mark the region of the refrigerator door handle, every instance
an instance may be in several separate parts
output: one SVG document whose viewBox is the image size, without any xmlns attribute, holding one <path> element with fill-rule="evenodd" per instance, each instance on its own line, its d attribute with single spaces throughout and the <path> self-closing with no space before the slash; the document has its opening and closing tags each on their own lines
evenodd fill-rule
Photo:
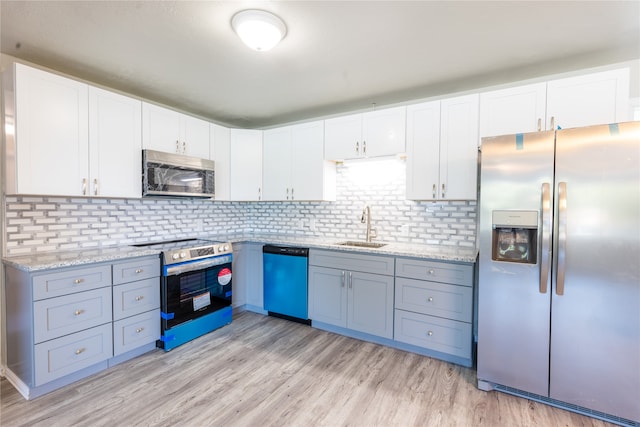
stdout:
<svg viewBox="0 0 640 427">
<path fill-rule="evenodd" d="M 551 246 L 550 232 L 551 230 L 551 208 L 550 187 L 550 183 L 543 183 L 541 189 L 541 210 L 542 214 L 541 223 L 541 232 L 542 236 L 541 241 L 541 256 L 540 269 L 539 292 L 543 294 L 547 294 L 550 262 Z"/>
<path fill-rule="evenodd" d="M 566 264 L 566 246 L 567 224 L 567 193 L 566 182 L 560 182 L 558 185 L 558 245 L 557 266 L 556 289 L 556 295 L 564 295 L 565 270 Z"/>
</svg>

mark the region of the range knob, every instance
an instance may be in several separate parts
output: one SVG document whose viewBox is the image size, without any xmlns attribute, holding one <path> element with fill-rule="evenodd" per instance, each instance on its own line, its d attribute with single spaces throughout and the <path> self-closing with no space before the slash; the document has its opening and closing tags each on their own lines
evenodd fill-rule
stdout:
<svg viewBox="0 0 640 427">
<path fill-rule="evenodd" d="M 228 251 L 229 250 L 229 246 L 227 245 L 225 245 L 224 248 L 225 251 Z"/>
<path fill-rule="evenodd" d="M 175 253 L 172 255 L 172 259 L 177 260 L 179 258 L 179 254 L 178 253 Z"/>
<path fill-rule="evenodd" d="M 225 247 L 221 245 L 221 246 L 218 247 L 218 251 L 221 252 L 223 252 L 225 249 Z"/>
<path fill-rule="evenodd" d="M 184 252 L 180 252 L 180 258 L 184 258 L 186 257 L 186 253 Z"/>
</svg>

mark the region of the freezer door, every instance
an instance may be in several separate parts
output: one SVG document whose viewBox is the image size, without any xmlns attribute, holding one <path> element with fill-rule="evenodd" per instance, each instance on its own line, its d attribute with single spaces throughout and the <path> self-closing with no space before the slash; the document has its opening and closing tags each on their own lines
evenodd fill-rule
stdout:
<svg viewBox="0 0 640 427">
<path fill-rule="evenodd" d="M 554 132 L 539 132 L 483 139 L 481 150 L 481 176 L 479 232 L 478 379 L 546 396 L 548 391 L 550 309 L 550 248 L 554 154 Z M 504 226 L 537 228 L 535 263 L 517 263 L 506 260 L 492 260 L 493 217 Z M 522 225 L 523 218 L 528 220 Z"/>
<path fill-rule="evenodd" d="M 550 397 L 562 401 L 640 422 L 640 303 L 640 122 L 635 122 L 558 131 L 556 139 L 556 236 L 554 243 L 557 260 L 554 270 L 552 305 Z"/>
</svg>

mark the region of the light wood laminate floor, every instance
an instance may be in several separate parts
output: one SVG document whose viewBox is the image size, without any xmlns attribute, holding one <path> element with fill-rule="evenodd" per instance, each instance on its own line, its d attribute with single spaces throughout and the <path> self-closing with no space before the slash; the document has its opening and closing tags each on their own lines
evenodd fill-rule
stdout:
<svg viewBox="0 0 640 427">
<path fill-rule="evenodd" d="M 0 426 L 11 426 L 308 426 L 610 426 L 610 424 L 566 411 L 497 392 L 484 392 L 477 389 L 475 370 L 417 355 L 329 333 L 284 320 L 246 312 L 236 315 L 232 324 L 168 352 L 157 350 L 31 401 L 25 401 L 6 379 L 1 380 Z"/>
</svg>

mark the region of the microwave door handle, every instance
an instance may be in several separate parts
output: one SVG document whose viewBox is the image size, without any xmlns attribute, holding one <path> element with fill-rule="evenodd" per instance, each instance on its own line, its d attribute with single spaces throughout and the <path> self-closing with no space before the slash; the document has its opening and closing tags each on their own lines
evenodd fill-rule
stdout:
<svg viewBox="0 0 640 427">
<path fill-rule="evenodd" d="M 541 189 L 541 228 L 540 251 L 541 257 L 540 266 L 539 291 L 542 295 L 547 293 L 551 252 L 551 208 L 550 185 L 549 183 L 543 183 Z"/>
</svg>

